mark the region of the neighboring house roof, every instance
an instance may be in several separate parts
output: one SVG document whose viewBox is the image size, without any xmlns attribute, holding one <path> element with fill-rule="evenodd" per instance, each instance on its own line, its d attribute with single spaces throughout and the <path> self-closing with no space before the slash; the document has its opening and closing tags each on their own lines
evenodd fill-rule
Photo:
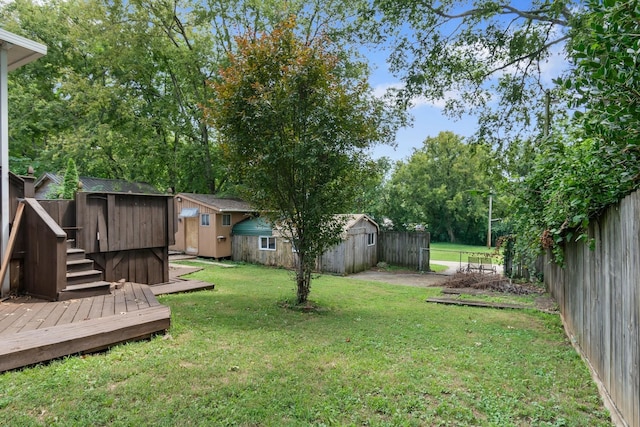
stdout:
<svg viewBox="0 0 640 427">
<path fill-rule="evenodd" d="M 81 191 L 90 192 L 106 192 L 125 193 L 148 194 L 163 194 L 154 187 L 149 184 L 141 182 L 134 182 L 118 179 L 108 179 L 88 177 L 79 177 L 79 180 L 82 185 Z M 46 198 L 48 193 L 52 190 L 51 186 L 62 186 L 65 176 L 58 174 L 46 172 L 34 183 L 35 191 L 35 197 L 41 199 Z"/>
<path fill-rule="evenodd" d="M 208 194 L 186 193 L 180 193 L 175 196 L 178 197 L 182 197 L 186 199 L 206 205 L 219 211 L 220 212 L 256 212 L 256 210 L 252 208 L 250 204 L 240 199 L 234 198 L 223 198 Z"/>
</svg>

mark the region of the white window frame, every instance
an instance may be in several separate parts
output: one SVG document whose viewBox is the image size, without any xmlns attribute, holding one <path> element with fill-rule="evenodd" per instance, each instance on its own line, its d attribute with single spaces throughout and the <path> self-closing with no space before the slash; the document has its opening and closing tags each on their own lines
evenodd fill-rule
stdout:
<svg viewBox="0 0 640 427">
<path fill-rule="evenodd" d="M 259 236 L 259 248 L 260 250 L 269 251 L 276 251 L 276 237 L 272 236 Z M 267 243 L 266 246 L 263 246 L 263 239 L 267 239 L 264 241 Z M 271 248 L 271 243 L 273 244 L 273 248 Z"/>
<path fill-rule="evenodd" d="M 200 217 L 200 225 L 203 226 L 210 226 L 210 214 L 206 213 L 202 213 Z M 206 217 L 206 222 L 205 220 Z"/>
<path fill-rule="evenodd" d="M 376 244 L 376 234 L 375 232 L 373 233 L 368 233 L 367 236 L 367 245 L 370 246 L 375 246 Z"/>
<path fill-rule="evenodd" d="M 222 226 L 231 226 L 231 214 L 222 214 Z M 225 219 L 228 219 L 228 223 L 225 223 Z"/>
</svg>

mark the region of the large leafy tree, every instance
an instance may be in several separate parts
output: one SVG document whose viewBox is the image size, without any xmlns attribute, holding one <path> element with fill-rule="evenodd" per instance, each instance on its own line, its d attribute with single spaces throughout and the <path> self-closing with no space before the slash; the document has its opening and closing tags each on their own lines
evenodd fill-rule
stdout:
<svg viewBox="0 0 640 427">
<path fill-rule="evenodd" d="M 435 241 L 462 241 L 468 243 L 482 243 L 487 236 L 488 214 L 488 202 L 490 193 L 499 183 L 502 175 L 495 173 L 496 166 L 490 149 L 484 145 L 472 145 L 465 142 L 463 138 L 451 132 L 442 132 L 435 137 L 430 137 L 425 140 L 422 148 L 415 150 L 407 161 L 398 163 L 387 186 L 387 215 L 398 229 L 426 226 Z M 497 203 L 496 215 L 501 206 Z"/>
<path fill-rule="evenodd" d="M 344 62 L 326 37 L 302 38 L 296 34 L 296 21 L 290 17 L 269 33 L 247 35 L 238 39 L 238 52 L 229 56 L 229 65 L 222 71 L 220 80 L 212 85 L 216 95 L 206 108 L 207 115 L 220 134 L 223 155 L 243 186 L 243 196 L 266 215 L 292 242 L 298 256 L 298 265 L 296 271 L 297 303 L 305 303 L 308 298 L 316 257 L 341 240 L 343 225 L 336 215 L 351 207 L 356 194 L 354 190 L 365 175 L 368 163 L 367 150 L 372 144 L 386 140 L 391 134 L 384 125 L 384 106 L 373 97 L 366 81 L 350 76 Z"/>
<path fill-rule="evenodd" d="M 228 174 L 221 161 L 217 136 L 203 117 L 199 106 L 212 96 L 207 82 L 215 79 L 228 54 L 236 49 L 234 34 L 268 29 L 290 12 L 300 13 L 301 28 L 305 38 L 311 38 L 320 31 L 335 34 L 359 2 L 271 0 L 267 1 L 189 0 L 148 1 L 66 0 L 39 1 L 17 0 L 0 4 L 0 19 L 4 28 L 45 43 L 48 47 L 47 56 L 10 74 L 11 168 L 22 174 L 28 165 L 34 165 L 39 173 L 48 170 L 64 171 L 67 157 L 74 158 L 82 174 L 147 181 L 163 188 L 172 187 L 179 191 L 220 192 L 229 188 Z"/>
<path fill-rule="evenodd" d="M 521 132 L 532 128 L 542 114 L 544 94 L 551 86 L 544 78 L 545 63 L 550 59 L 553 52 L 561 52 L 580 13 L 580 2 L 573 0 L 534 0 L 525 3 L 499 0 L 464 1 L 450 0 L 373 0 L 370 8 L 361 13 L 359 32 L 377 48 L 384 45 L 389 51 L 389 66 L 403 84 L 397 93 L 399 102 L 406 107 L 419 97 L 446 103 L 445 111 L 453 117 L 474 112 L 478 118 L 477 136 L 486 142 L 504 145 Z"/>
<path fill-rule="evenodd" d="M 576 113 L 570 122 L 561 122 L 547 141 L 538 149 L 529 172 L 524 179 L 515 183 L 514 219 L 521 239 L 520 250 L 531 259 L 543 248 L 552 249 L 558 261 L 562 260 L 562 242 L 574 239 L 590 240 L 586 233 L 589 221 L 609 205 L 616 202 L 640 185 L 640 75 L 637 64 L 640 60 L 640 7 L 636 1 L 612 1 L 588 1 L 588 13 L 583 14 L 580 28 L 572 33 L 571 52 L 576 67 L 572 73 L 560 81 L 567 94 L 571 96 Z"/>
</svg>

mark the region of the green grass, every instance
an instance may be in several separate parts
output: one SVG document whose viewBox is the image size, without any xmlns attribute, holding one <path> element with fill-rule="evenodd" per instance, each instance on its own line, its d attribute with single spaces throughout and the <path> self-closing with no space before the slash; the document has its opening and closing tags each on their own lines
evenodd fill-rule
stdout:
<svg viewBox="0 0 640 427">
<path fill-rule="evenodd" d="M 306 312 L 284 308 L 282 302 L 295 296 L 290 272 L 243 264 L 232 269 L 209 266 L 192 277 L 216 283 L 216 290 L 160 297 L 161 302 L 171 307 L 172 325 L 168 335 L 115 347 L 104 353 L 61 360 L 0 375 L 0 425 L 23 426 L 143 425 L 288 426 L 429 426 L 442 425 L 471 426 L 603 426 L 611 424 L 586 367 L 565 336 L 558 316 L 535 312 L 447 306 L 425 303 L 425 297 L 438 295 L 439 288 L 426 289 L 367 282 L 325 275 L 313 280 L 311 298 L 320 309 Z"/>
<path fill-rule="evenodd" d="M 432 243 L 430 245 L 430 260 L 443 261 L 450 261 L 459 262 L 461 259 L 461 252 L 462 254 L 462 262 L 466 264 L 470 252 L 472 256 L 476 254 L 484 254 L 491 255 L 494 263 L 498 263 L 501 262 L 501 257 L 495 254 L 495 248 L 490 249 L 485 246 L 478 246 L 448 243 Z"/>
</svg>

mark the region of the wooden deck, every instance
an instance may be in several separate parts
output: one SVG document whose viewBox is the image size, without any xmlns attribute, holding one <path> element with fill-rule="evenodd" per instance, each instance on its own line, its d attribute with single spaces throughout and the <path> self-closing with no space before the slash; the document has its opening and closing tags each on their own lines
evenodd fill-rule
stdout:
<svg viewBox="0 0 640 427">
<path fill-rule="evenodd" d="M 168 329 L 170 325 L 170 309 L 160 304 L 149 286 L 128 282 L 120 289 L 115 289 L 108 295 L 54 302 L 50 302 L 24 297 L 4 301 L 0 303 L 0 372 L 34 364 L 68 355 L 99 350 L 121 342 L 145 338 Z"/>
</svg>

